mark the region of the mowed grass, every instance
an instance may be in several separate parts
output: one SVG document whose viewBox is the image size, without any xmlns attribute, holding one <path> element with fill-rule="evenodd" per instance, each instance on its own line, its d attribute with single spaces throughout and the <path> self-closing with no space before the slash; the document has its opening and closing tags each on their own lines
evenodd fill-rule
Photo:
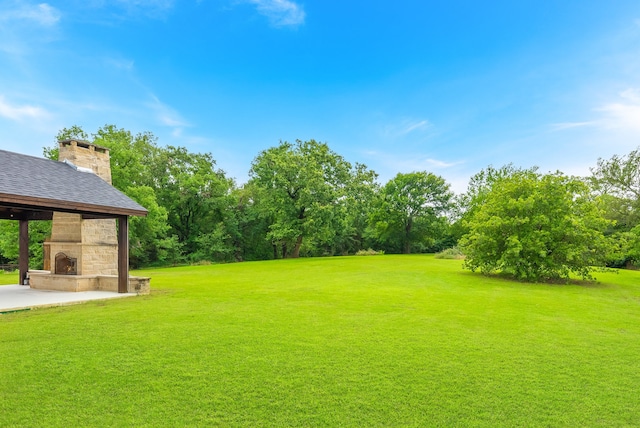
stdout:
<svg viewBox="0 0 640 428">
<path fill-rule="evenodd" d="M 588 285 L 551 285 L 518 283 L 462 271 L 460 261 L 435 259 L 431 256 L 386 256 L 286 260 L 164 269 L 137 272 L 152 277 L 152 295 L 0 315 L 0 426 L 517 426 L 640 426 L 640 272 L 598 273 L 599 283 Z"/>
</svg>

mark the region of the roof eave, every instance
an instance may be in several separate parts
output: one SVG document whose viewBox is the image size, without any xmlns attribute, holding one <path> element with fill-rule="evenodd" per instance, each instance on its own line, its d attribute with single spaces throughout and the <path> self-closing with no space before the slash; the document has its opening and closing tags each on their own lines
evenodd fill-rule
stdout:
<svg viewBox="0 0 640 428">
<path fill-rule="evenodd" d="M 139 209 L 97 205 L 70 201 L 58 200 L 0 193 L 0 205 L 6 204 L 13 206 L 20 206 L 26 209 L 37 210 L 44 210 L 66 212 L 72 212 L 80 214 L 91 214 L 121 216 L 136 216 L 145 217 L 149 212 L 145 209 Z"/>
</svg>

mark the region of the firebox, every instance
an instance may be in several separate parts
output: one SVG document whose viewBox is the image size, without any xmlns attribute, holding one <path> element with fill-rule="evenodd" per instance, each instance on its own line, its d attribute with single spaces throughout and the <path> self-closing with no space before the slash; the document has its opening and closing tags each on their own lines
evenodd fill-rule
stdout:
<svg viewBox="0 0 640 428">
<path fill-rule="evenodd" d="M 68 256 L 64 253 L 61 252 L 56 254 L 55 259 L 55 274 L 70 275 L 77 275 L 77 258 L 72 258 Z"/>
</svg>

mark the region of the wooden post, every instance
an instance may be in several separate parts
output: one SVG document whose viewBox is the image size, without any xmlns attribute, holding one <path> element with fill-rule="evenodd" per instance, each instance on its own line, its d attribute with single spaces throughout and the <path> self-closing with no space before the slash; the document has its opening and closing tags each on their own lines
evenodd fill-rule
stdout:
<svg viewBox="0 0 640 428">
<path fill-rule="evenodd" d="M 128 216 L 120 216 L 118 219 L 118 293 L 128 293 L 129 269 L 129 253 L 128 220 Z"/>
<path fill-rule="evenodd" d="M 29 269 L 29 239 L 28 220 L 19 220 L 19 281 L 20 285 L 24 285 L 25 281 L 27 277 L 27 273 Z"/>
</svg>

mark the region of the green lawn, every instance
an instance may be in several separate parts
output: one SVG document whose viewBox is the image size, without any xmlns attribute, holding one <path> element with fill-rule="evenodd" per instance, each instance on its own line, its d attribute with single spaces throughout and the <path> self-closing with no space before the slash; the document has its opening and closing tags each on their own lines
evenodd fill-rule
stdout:
<svg viewBox="0 0 640 428">
<path fill-rule="evenodd" d="M 598 273 L 600 283 L 589 285 L 550 285 L 517 283 L 462 271 L 460 261 L 438 260 L 430 256 L 378 256 L 286 260 L 151 270 L 138 273 L 153 277 L 150 296 L 0 315 L 0 426 L 400 426 L 640 426 L 640 272 Z M 0 275 L 1 282 L 10 282 L 11 275 Z"/>
</svg>

